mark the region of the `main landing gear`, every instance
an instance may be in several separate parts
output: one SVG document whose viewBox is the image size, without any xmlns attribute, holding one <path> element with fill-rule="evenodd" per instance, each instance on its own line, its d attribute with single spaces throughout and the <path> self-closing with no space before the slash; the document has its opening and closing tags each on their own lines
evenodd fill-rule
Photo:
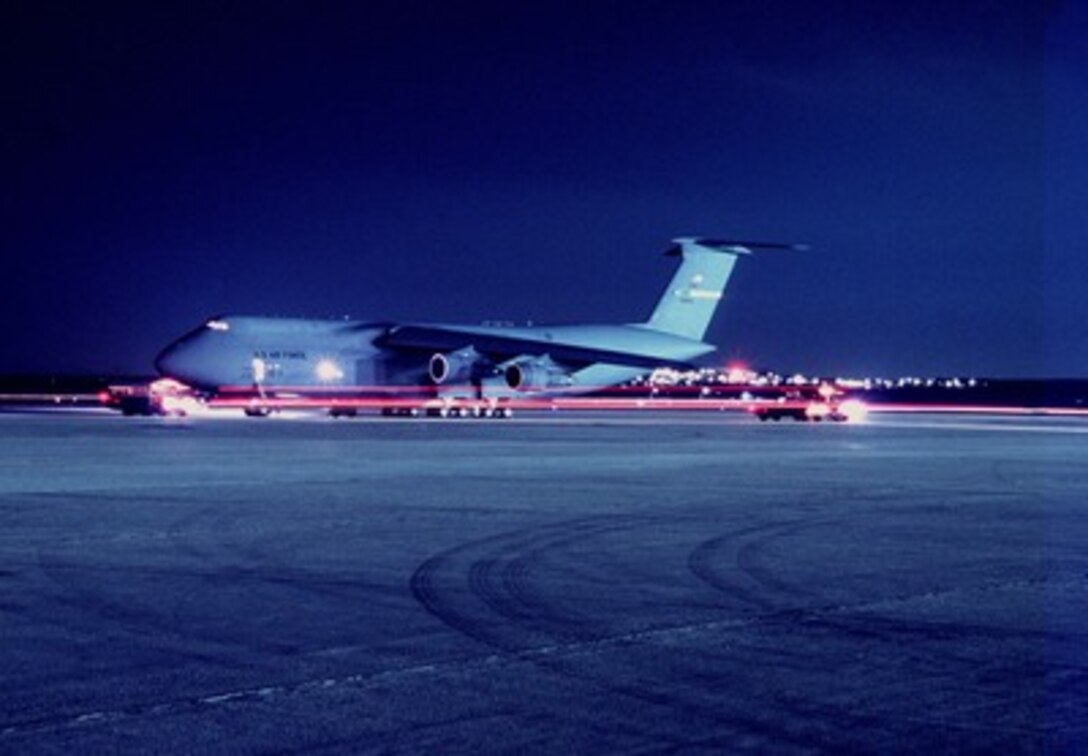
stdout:
<svg viewBox="0 0 1088 756">
<path fill-rule="evenodd" d="M 511 417 L 513 413 L 512 409 L 508 407 L 498 406 L 490 402 L 457 402 L 444 401 L 436 403 L 430 403 L 420 406 L 408 406 L 386 407 L 381 410 L 381 415 L 385 417 L 408 417 L 484 419 L 505 419 Z"/>
</svg>

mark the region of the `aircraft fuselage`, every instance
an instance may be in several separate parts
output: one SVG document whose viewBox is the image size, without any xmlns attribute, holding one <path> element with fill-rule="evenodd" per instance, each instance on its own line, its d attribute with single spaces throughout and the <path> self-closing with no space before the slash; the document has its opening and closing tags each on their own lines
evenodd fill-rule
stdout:
<svg viewBox="0 0 1088 756">
<path fill-rule="evenodd" d="M 721 299 L 737 258 L 750 252 L 748 246 L 782 246 L 692 238 L 677 239 L 668 254 L 682 259 L 649 318 L 645 322 L 617 325 L 512 326 L 406 323 L 227 316 L 213 318 L 168 346 L 156 360 L 160 373 L 210 393 L 245 390 L 336 394 L 398 391 L 482 399 L 562 393 L 584 393 L 621 383 L 659 367 L 687 367 L 716 349 L 702 340 Z"/>
</svg>

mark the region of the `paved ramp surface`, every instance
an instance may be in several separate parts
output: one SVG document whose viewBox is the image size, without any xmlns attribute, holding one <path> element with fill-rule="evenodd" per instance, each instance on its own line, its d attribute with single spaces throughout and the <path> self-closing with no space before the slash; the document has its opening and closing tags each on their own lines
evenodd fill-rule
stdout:
<svg viewBox="0 0 1088 756">
<path fill-rule="evenodd" d="M 759 423 L 727 415 L 548 416 L 508 422 L 137 420 L 122 418 L 0 415 L 0 752 L 570 752 L 1057 751 L 1082 749 L 1088 735 L 1088 426 L 1074 421 L 895 418 L 860 426 Z"/>
</svg>

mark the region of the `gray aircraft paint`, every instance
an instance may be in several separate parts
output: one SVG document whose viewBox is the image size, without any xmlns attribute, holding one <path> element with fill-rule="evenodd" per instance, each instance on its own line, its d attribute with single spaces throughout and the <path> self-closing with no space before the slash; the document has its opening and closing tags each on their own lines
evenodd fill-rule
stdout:
<svg viewBox="0 0 1088 756">
<path fill-rule="evenodd" d="M 378 389 L 383 387 L 436 388 L 427 371 L 434 355 L 470 354 L 477 359 L 470 384 L 459 388 L 483 396 L 509 396 L 511 387 L 503 385 L 503 373 L 514 366 L 513 376 L 534 376 L 542 382 L 517 389 L 521 395 L 587 391 L 621 383 L 660 366 L 687 366 L 716 349 L 702 341 L 739 255 L 749 253 L 748 246 L 778 246 L 683 237 L 667 254 L 680 257 L 680 263 L 647 322 L 618 325 L 510 326 L 404 323 L 227 316 L 215 317 L 165 348 L 155 362 L 161 374 L 209 391 L 250 386 L 264 390 L 288 389 L 313 392 Z"/>
</svg>

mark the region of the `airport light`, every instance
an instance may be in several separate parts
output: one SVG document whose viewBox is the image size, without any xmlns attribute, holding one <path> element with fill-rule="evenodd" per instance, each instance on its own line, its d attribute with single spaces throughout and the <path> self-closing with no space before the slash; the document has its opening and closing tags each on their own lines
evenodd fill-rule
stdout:
<svg viewBox="0 0 1088 756">
<path fill-rule="evenodd" d="M 343 378 L 344 374 L 341 368 L 333 360 L 323 359 L 316 364 L 315 371 L 316 375 L 319 380 L 325 382 L 337 381 Z"/>
<path fill-rule="evenodd" d="M 744 364 L 739 362 L 735 362 L 726 366 L 726 371 L 725 382 L 731 384 L 743 384 L 750 383 L 754 378 L 756 374 Z"/>
</svg>

